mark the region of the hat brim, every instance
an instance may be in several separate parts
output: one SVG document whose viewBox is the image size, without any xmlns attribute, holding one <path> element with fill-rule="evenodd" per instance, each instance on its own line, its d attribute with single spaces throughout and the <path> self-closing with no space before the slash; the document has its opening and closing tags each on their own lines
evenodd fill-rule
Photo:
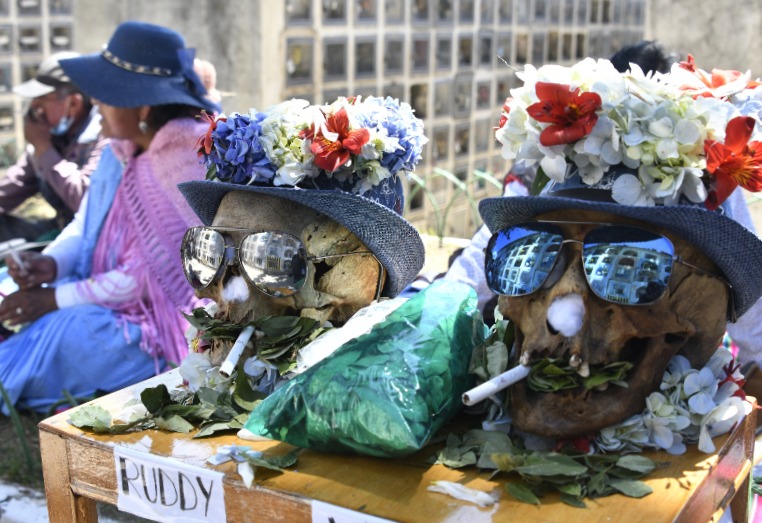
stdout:
<svg viewBox="0 0 762 523">
<path fill-rule="evenodd" d="M 15 94 L 24 98 L 33 99 L 53 92 L 57 89 L 54 86 L 48 85 L 38 81 L 36 79 L 32 79 L 13 87 L 12 90 Z"/>
<path fill-rule="evenodd" d="M 721 269 L 733 289 L 736 313 L 739 318 L 762 296 L 762 242 L 754 234 L 739 223 L 724 215 L 697 207 L 687 206 L 630 206 L 607 202 L 587 201 L 564 197 L 527 196 L 522 197 L 486 198 L 479 203 L 479 211 L 490 231 L 495 232 L 509 226 L 530 220 L 543 213 L 561 210 L 585 210 L 606 212 L 615 215 L 638 220 L 664 228 L 696 246 Z"/>
<path fill-rule="evenodd" d="M 187 89 L 185 79 L 180 75 L 170 77 L 130 71 L 119 67 L 109 62 L 98 53 L 61 60 L 61 66 L 74 84 L 90 97 L 111 106 L 123 108 L 130 108 L 171 104 L 183 104 L 214 112 L 219 108 L 212 102 L 202 97 L 193 96 Z"/>
<path fill-rule="evenodd" d="M 179 188 L 193 210 L 205 225 L 211 225 L 224 195 L 232 191 L 243 191 L 274 196 L 301 204 L 328 217 L 344 226 L 359 238 L 374 254 L 386 269 L 387 277 L 382 296 L 395 297 L 417 276 L 424 264 L 425 252 L 422 240 L 414 227 L 397 213 L 374 201 L 356 194 L 335 190 L 313 190 L 300 188 L 244 185 L 207 181 L 191 181 L 178 184 Z"/>
</svg>

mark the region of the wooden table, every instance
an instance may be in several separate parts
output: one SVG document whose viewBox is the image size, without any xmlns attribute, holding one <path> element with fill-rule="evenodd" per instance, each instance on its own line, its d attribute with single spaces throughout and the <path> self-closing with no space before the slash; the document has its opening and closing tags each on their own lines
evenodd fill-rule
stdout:
<svg viewBox="0 0 762 523">
<path fill-rule="evenodd" d="M 433 451 L 427 449 L 409 458 L 395 460 L 323 454 L 307 450 L 301 452 L 294 470 L 280 473 L 258 468 L 253 487 L 247 490 L 230 462 L 214 468 L 206 462 L 219 446 L 230 444 L 248 445 L 267 454 L 283 454 L 294 448 L 284 443 L 243 441 L 232 435 L 193 440 L 190 436 L 153 430 L 119 436 L 101 436 L 83 432 L 69 424 L 70 410 L 45 420 L 39 424 L 43 468 L 50 520 L 54 522 L 97 522 L 96 501 L 117 504 L 117 480 L 113 453 L 117 445 L 179 460 L 190 465 L 224 471 L 225 506 L 228 521 L 269 521 L 312 522 L 313 500 L 396 521 L 452 522 L 507 521 L 569 522 L 584 519 L 586 523 L 601 522 L 651 523 L 663 521 L 697 522 L 718 520 L 726 506 L 731 505 L 735 522 L 746 522 L 754 444 L 755 413 L 750 414 L 730 435 L 714 440 L 720 452 L 714 455 L 703 454 L 693 446 L 684 456 L 671 456 L 665 453 L 648 453 L 651 459 L 669 464 L 655 471 L 644 480 L 655 491 L 643 499 L 634 499 L 619 495 L 587 501 L 588 509 L 577 509 L 561 503 L 557 497 L 547 496 L 540 507 L 519 503 L 502 490 L 506 476 L 499 476 L 494 480 L 472 468 L 457 470 L 426 464 Z M 498 505 L 486 509 L 426 490 L 433 480 L 455 481 L 479 490 L 501 492 Z M 173 371 L 94 401 L 116 415 L 142 389 L 164 383 L 171 387 L 180 383 L 179 375 Z"/>
</svg>

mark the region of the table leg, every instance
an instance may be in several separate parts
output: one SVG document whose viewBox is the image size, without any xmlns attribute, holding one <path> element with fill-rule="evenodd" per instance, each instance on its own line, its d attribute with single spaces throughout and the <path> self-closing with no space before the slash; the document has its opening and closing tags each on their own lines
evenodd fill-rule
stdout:
<svg viewBox="0 0 762 523">
<path fill-rule="evenodd" d="M 75 494 L 72 490 L 70 481 L 68 451 L 66 440 L 50 432 L 40 431 L 40 446 L 42 458 L 43 473 L 49 517 L 51 522 L 72 523 L 97 523 L 98 519 L 95 501 Z"/>
</svg>

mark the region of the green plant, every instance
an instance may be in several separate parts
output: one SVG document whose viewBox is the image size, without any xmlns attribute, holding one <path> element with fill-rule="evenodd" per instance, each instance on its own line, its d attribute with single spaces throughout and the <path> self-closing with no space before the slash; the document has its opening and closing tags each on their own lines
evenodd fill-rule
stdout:
<svg viewBox="0 0 762 523">
<path fill-rule="evenodd" d="M 22 449 L 24 460 L 27 470 L 30 474 L 35 472 L 39 468 L 28 443 L 25 429 L 18 412 L 15 408 L 4 386 L 0 382 L 0 394 L 4 403 L 8 408 L 11 421 Z"/>
<path fill-rule="evenodd" d="M 405 213 L 409 211 L 410 203 L 421 190 L 431 204 L 435 218 L 435 234 L 439 239 L 441 247 L 444 238 L 448 215 L 454 204 L 462 198 L 466 198 L 473 214 L 475 223 L 481 225 L 482 221 L 478 211 L 478 201 L 474 198 L 472 189 L 473 185 L 483 182 L 492 185 L 502 192 L 502 182 L 491 173 L 487 171 L 475 170 L 472 177 L 467 181 L 462 180 L 452 173 L 444 169 L 434 168 L 433 172 L 429 175 L 428 180 L 419 176 L 414 173 L 410 173 L 410 179 L 414 182 L 410 189 L 406 203 Z M 455 189 L 449 199 L 442 206 L 438 201 L 434 192 L 427 186 L 438 178 L 445 178 Z"/>
</svg>

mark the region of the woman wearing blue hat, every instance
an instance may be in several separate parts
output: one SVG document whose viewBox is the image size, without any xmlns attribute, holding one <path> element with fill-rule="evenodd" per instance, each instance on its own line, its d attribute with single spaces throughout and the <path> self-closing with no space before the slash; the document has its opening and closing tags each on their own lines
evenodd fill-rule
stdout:
<svg viewBox="0 0 762 523">
<path fill-rule="evenodd" d="M 196 157 L 194 144 L 206 128 L 196 117 L 201 110 L 216 111 L 193 68 L 194 53 L 179 34 L 163 27 L 137 22 L 121 23 L 102 52 L 62 61 L 62 67 L 76 85 L 99 105 L 103 120 L 103 133 L 113 139 L 92 179 L 91 188 L 73 223 L 42 254 L 25 253 L 17 264 L 9 258 L 9 272 L 21 288 L 0 303 L 0 320 L 16 325 L 32 322 L 0 345 L 0 379 L 12 402 L 37 410 L 47 409 L 61 398 L 64 390 L 77 397 L 118 389 L 151 376 L 170 363 L 178 363 L 187 349 L 183 334 L 185 326 L 181 312 L 193 306 L 193 291 L 186 285 L 177 248 L 186 229 L 198 221 L 176 187 L 179 182 L 204 179 L 204 169 Z"/>
</svg>

